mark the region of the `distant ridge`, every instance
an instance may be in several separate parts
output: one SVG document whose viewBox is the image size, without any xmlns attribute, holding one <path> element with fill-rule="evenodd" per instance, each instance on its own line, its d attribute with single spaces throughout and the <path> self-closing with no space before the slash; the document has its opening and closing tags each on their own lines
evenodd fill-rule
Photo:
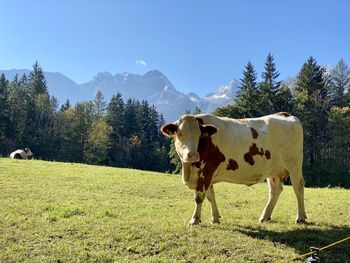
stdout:
<svg viewBox="0 0 350 263">
<path fill-rule="evenodd" d="M 108 102 L 115 93 L 120 92 L 125 100 L 130 98 L 134 98 L 140 100 L 146 100 L 151 104 L 155 105 L 158 111 L 163 114 L 167 121 L 171 121 L 175 120 L 187 110 L 193 111 L 198 106 L 203 112 L 208 113 L 214 111 L 217 107 L 226 105 L 232 102 L 238 88 L 239 83 L 236 79 L 225 85 L 221 86 L 217 91 L 209 94 L 203 98 L 192 92 L 186 94 L 177 90 L 164 74 L 158 70 L 151 70 L 142 75 L 129 73 L 126 72 L 122 73 L 112 74 L 108 72 L 100 72 L 95 75 L 92 80 L 82 84 L 78 84 L 61 73 L 44 72 L 47 81 L 50 94 L 56 97 L 61 105 L 68 98 L 72 104 L 80 101 L 93 99 L 98 90 L 100 90 Z M 20 76 L 24 74 L 29 74 L 30 70 L 24 69 L 13 69 L 9 70 L 0 70 L 0 74 L 4 73 L 7 79 L 13 80 L 16 74 Z"/>
</svg>

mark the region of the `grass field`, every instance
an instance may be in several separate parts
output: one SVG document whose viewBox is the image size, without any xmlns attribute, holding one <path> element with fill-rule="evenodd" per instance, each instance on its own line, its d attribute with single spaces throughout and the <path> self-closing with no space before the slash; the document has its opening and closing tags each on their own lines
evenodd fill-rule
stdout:
<svg viewBox="0 0 350 263">
<path fill-rule="evenodd" d="M 346 237 L 350 236 L 350 191 L 343 189 L 306 189 L 306 206 L 309 224 L 296 225 L 294 221 L 296 214 L 296 201 L 292 188 L 286 185 L 273 214 L 273 221 L 261 224 L 257 222 L 266 201 L 268 191 L 266 183 L 249 187 L 224 183 L 216 185 L 217 202 L 221 213 L 221 224 L 215 226 L 209 222 L 210 217 L 209 202 L 205 201 L 202 213 L 202 224 L 194 227 L 187 227 L 194 207 L 193 193 L 184 186 L 178 176 L 144 171 L 52 162 L 0 159 L 0 262 L 208 262 L 276 262 L 287 261 L 309 251 L 310 246 L 323 246 Z M 350 240 L 321 252 L 321 262 L 350 262 Z"/>
</svg>

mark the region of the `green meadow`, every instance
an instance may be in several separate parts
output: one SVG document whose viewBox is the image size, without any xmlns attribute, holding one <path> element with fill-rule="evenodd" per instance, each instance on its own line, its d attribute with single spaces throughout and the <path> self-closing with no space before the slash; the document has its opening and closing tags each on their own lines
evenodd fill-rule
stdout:
<svg viewBox="0 0 350 263">
<path fill-rule="evenodd" d="M 345 189 L 330 189 L 308 188 L 304 191 L 308 223 L 299 225 L 294 223 L 296 212 L 296 200 L 292 187 L 286 186 L 274 211 L 272 221 L 261 224 L 257 221 L 268 197 L 268 189 L 265 183 L 250 187 L 223 183 L 215 186 L 217 201 L 221 215 L 221 224 L 211 224 L 209 201 L 204 201 L 201 226 L 188 227 L 194 206 L 193 193 L 183 185 L 179 176 L 145 171 L 67 163 L 49 162 L 34 160 L 26 161 L 0 158 L 0 262 L 282 262 L 288 262 L 292 259 L 308 252 L 310 246 L 322 247 L 336 241 L 350 236 L 350 191 Z M 320 252 L 322 262 L 350 262 L 350 240 L 324 250 Z M 303 262 L 304 258 L 292 262 Z"/>
</svg>

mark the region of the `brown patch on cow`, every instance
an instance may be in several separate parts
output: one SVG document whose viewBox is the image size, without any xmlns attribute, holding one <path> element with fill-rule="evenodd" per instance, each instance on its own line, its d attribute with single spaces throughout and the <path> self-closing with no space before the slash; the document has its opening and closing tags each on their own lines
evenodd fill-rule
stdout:
<svg viewBox="0 0 350 263">
<path fill-rule="evenodd" d="M 197 122 L 203 125 L 204 123 L 202 118 L 198 118 L 197 116 L 196 120 L 199 121 Z"/>
<path fill-rule="evenodd" d="M 235 160 L 231 159 L 230 158 L 226 169 L 229 170 L 230 170 L 234 171 L 238 169 L 238 164 Z"/>
<path fill-rule="evenodd" d="M 250 130 L 251 128 L 251 134 L 252 132 L 253 139 L 257 139 L 259 135 L 256 129 L 255 129 L 251 127 Z"/>
<path fill-rule="evenodd" d="M 264 151 L 263 147 L 262 149 L 261 147 L 260 150 L 254 142 L 251 147 L 250 145 L 249 151 L 245 154 L 244 155 L 244 160 L 249 164 L 253 166 L 255 163 L 254 157 L 255 155 L 259 155 L 261 156 L 265 155 L 266 159 L 270 159 L 271 158 L 271 154 L 269 150 Z"/>
<path fill-rule="evenodd" d="M 198 173 L 199 177 L 197 184 L 196 191 L 203 191 L 203 188 L 208 189 L 210 185 L 212 180 L 213 174 L 217 168 L 221 163 L 225 161 L 226 157 L 222 154 L 217 146 L 213 144 L 211 137 L 200 137 L 198 145 L 198 151 L 200 155 L 200 162 L 192 164 L 200 169 Z M 204 168 L 200 168 L 201 164 L 204 164 Z"/>
<path fill-rule="evenodd" d="M 16 153 L 13 158 L 16 159 L 22 159 L 22 156 L 18 153 Z"/>
<path fill-rule="evenodd" d="M 201 136 L 210 136 L 216 133 L 218 129 L 214 126 L 209 124 L 207 125 L 205 125 L 199 124 L 199 127 L 201 132 Z"/>
<path fill-rule="evenodd" d="M 285 112 L 280 112 L 275 114 L 278 115 L 285 117 L 291 117 L 291 115 L 289 113 Z"/>
</svg>

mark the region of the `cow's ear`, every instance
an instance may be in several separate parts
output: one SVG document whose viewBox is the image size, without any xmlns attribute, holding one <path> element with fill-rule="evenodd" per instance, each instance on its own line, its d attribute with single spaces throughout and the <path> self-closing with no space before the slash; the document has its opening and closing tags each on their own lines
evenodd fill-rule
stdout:
<svg viewBox="0 0 350 263">
<path fill-rule="evenodd" d="M 201 135 L 202 136 L 210 136 L 216 133 L 218 129 L 213 125 L 207 124 L 209 125 L 201 125 L 200 123 Z"/>
<path fill-rule="evenodd" d="M 163 125 L 160 130 L 161 130 L 161 131 L 164 135 L 168 137 L 172 137 L 178 129 L 178 126 L 172 123 L 164 125 Z"/>
</svg>

